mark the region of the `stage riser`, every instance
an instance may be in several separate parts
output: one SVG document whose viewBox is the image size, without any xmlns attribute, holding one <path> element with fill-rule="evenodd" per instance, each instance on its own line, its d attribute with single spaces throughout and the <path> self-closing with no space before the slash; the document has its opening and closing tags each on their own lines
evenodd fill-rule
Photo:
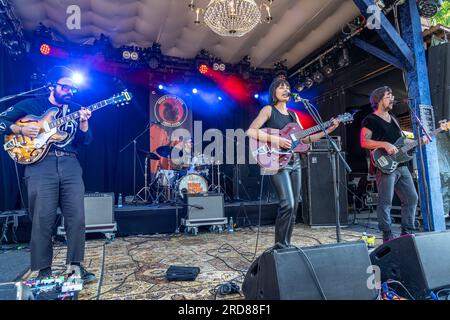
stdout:
<svg viewBox="0 0 450 320">
<path fill-rule="evenodd" d="M 118 230 L 115 236 L 141 235 L 139 234 L 173 233 L 175 230 L 175 224 L 176 212 L 175 207 L 162 205 L 159 207 L 126 206 L 122 208 L 116 208 L 114 213 Z M 259 219 L 259 202 L 252 202 L 251 204 L 247 203 L 241 207 L 240 203 L 225 204 L 225 214 L 226 218 L 233 217 L 234 224 L 241 228 L 249 225 L 248 218 L 252 226 L 257 226 Z M 27 215 L 22 215 L 18 217 L 18 227 L 16 231 L 16 240 L 21 243 L 26 243 L 30 241 L 31 229 L 31 221 Z M 277 201 L 276 203 L 263 203 L 261 207 L 261 225 L 269 225 L 274 224 L 279 205 Z M 186 211 L 179 207 L 179 223 L 186 215 Z M 8 240 L 12 242 L 12 225 L 9 226 L 7 234 Z M 54 232 L 56 235 L 56 228 L 60 223 L 60 214 L 58 217 Z M 87 234 L 87 238 L 102 236 L 95 234 Z M 4 224 L 5 218 L 0 218 L 0 225 Z M 301 217 L 301 210 L 299 208 L 298 217 Z"/>
</svg>

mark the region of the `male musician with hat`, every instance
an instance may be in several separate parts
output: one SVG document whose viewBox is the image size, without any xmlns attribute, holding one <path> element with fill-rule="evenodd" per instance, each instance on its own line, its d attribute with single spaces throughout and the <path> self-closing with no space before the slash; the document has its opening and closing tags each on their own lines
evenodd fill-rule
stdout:
<svg viewBox="0 0 450 320">
<path fill-rule="evenodd" d="M 64 125 L 58 129 L 67 133 L 67 138 L 62 142 L 53 144 L 50 148 L 48 154 L 40 161 L 26 166 L 24 176 L 27 187 L 29 212 L 32 220 L 31 249 L 31 270 L 39 271 L 37 279 L 44 279 L 52 276 L 52 260 L 53 256 L 52 239 L 52 233 L 57 215 L 57 207 L 60 206 L 64 220 L 67 237 L 67 261 L 69 275 L 76 274 L 81 276 L 85 283 L 95 280 L 95 275 L 85 270 L 82 264 L 84 258 L 85 240 L 84 185 L 82 178 L 82 169 L 77 158 L 77 146 L 89 144 L 92 139 L 88 121 L 92 112 L 72 102 L 73 95 L 77 92 L 73 79 L 73 71 L 65 67 L 58 66 L 51 69 L 47 75 L 49 93 L 47 97 L 27 99 L 19 103 L 0 114 L 0 134 L 16 134 L 34 138 L 38 136 L 40 128 L 34 125 L 20 126 L 13 123 L 27 115 L 41 116 L 51 108 L 58 108 L 57 118 L 78 110 L 81 117 Z"/>
</svg>

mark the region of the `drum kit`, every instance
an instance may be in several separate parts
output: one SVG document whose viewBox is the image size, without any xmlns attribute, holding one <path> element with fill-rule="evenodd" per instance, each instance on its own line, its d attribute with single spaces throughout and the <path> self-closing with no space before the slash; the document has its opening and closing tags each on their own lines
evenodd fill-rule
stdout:
<svg viewBox="0 0 450 320">
<path fill-rule="evenodd" d="M 175 146 L 159 146 L 154 152 L 140 151 L 145 156 L 144 187 L 138 192 L 136 196 L 141 202 L 150 203 L 160 203 L 176 201 L 178 197 L 183 198 L 187 194 L 191 194 L 211 192 L 225 193 L 225 189 L 221 186 L 220 175 L 220 162 L 211 157 L 202 154 L 198 154 L 188 159 L 182 158 L 173 160 L 171 155 L 178 154 Z M 149 164 L 149 160 L 159 161 L 157 170 L 150 180 L 148 180 Z M 163 168 L 163 159 L 167 159 L 168 164 L 167 168 Z"/>
</svg>

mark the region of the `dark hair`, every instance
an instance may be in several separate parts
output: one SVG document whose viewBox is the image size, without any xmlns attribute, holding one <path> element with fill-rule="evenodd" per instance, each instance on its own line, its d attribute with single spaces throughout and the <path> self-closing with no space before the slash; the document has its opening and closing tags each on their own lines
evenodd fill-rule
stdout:
<svg viewBox="0 0 450 320">
<path fill-rule="evenodd" d="M 276 90 L 280 85 L 284 84 L 288 86 L 289 88 L 291 87 L 288 81 L 284 79 L 276 78 L 271 84 L 269 88 L 269 92 L 270 102 L 272 104 L 276 104 L 278 101 L 276 97 Z"/>
<path fill-rule="evenodd" d="M 371 94 L 370 98 L 370 102 L 373 109 L 376 110 L 380 101 L 383 99 L 386 92 L 392 93 L 392 89 L 391 88 L 387 86 L 383 86 L 374 90 Z"/>
<path fill-rule="evenodd" d="M 47 72 L 47 82 L 50 84 L 55 84 L 59 80 L 66 77 L 68 78 L 72 78 L 74 72 L 70 69 L 66 67 L 62 66 L 55 66 Z"/>
</svg>

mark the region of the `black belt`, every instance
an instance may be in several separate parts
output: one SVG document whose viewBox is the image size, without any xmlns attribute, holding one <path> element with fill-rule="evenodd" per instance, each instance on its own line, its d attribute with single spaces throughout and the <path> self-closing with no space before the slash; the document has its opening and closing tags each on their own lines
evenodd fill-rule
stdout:
<svg viewBox="0 0 450 320">
<path fill-rule="evenodd" d="M 47 154 L 50 156 L 63 157 L 61 156 L 77 157 L 77 154 L 75 153 L 62 151 L 56 150 L 52 151 Z"/>
</svg>

